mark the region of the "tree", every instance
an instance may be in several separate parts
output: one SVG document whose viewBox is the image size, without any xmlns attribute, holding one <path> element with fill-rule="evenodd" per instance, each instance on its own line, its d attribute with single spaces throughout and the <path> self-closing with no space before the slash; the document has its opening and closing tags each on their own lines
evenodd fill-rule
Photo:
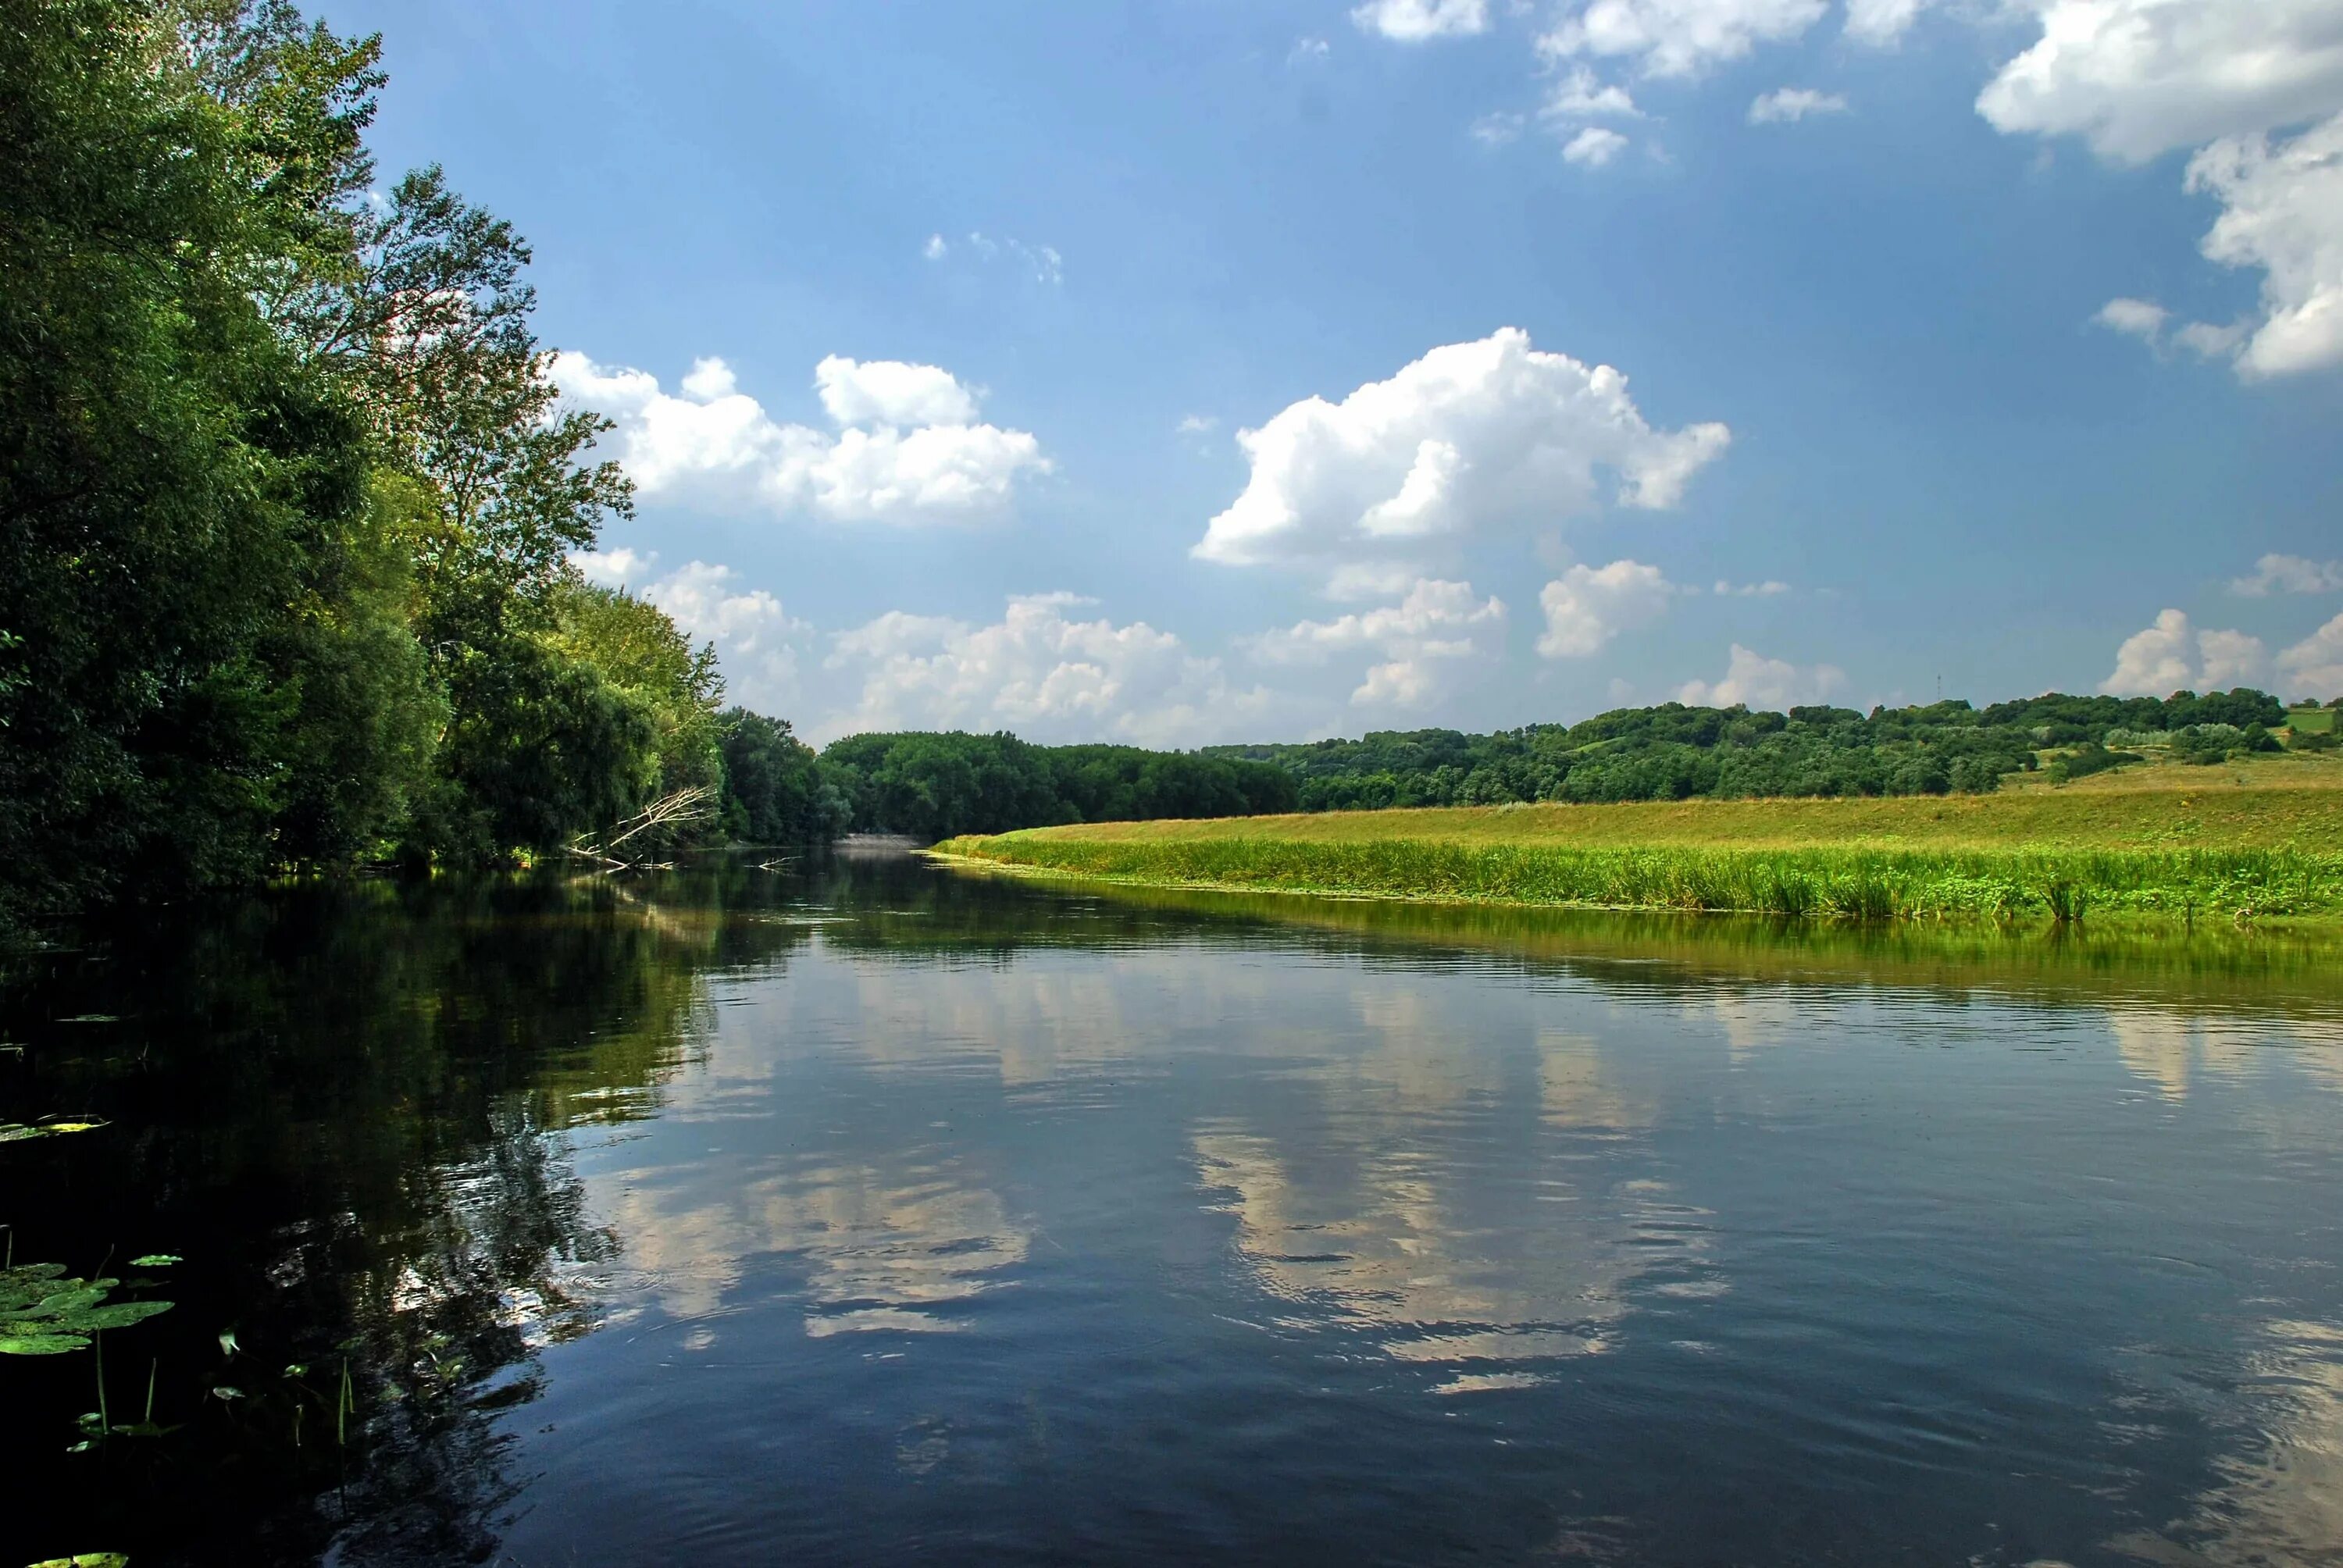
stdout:
<svg viewBox="0 0 2343 1568">
<path fill-rule="evenodd" d="M 0 692 L 0 914 L 63 907 L 111 890 L 135 869 L 154 891 L 251 875 L 266 861 L 299 706 L 282 668 L 303 608 L 331 591 L 319 567 L 365 509 L 365 429 L 336 387 L 289 352 L 256 302 L 316 205 L 301 170 L 343 158 L 363 124 L 364 56 L 344 58 L 339 87 L 309 79 L 319 53 L 308 36 L 247 26 L 239 12 L 104 0 L 7 0 L 0 30 L 0 622 L 8 658 Z M 209 87 L 237 74 L 256 86 L 226 99 Z"/>
</svg>

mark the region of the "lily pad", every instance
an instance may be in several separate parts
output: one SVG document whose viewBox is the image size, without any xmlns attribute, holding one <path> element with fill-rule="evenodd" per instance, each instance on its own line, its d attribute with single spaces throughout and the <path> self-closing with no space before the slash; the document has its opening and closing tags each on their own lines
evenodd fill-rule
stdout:
<svg viewBox="0 0 2343 1568">
<path fill-rule="evenodd" d="M 185 1261 L 178 1255 L 164 1253 L 154 1253 L 140 1256 L 130 1261 L 130 1266 L 144 1268 L 160 1268 L 173 1266 Z"/>
<path fill-rule="evenodd" d="M 30 1568 L 126 1568 L 130 1560 L 126 1554 L 114 1553 L 79 1553 L 67 1557 L 45 1560 L 30 1565 Z"/>
<path fill-rule="evenodd" d="M 93 1335 L 106 1330 L 129 1327 L 171 1309 L 171 1302 L 152 1301 L 107 1303 L 106 1297 L 121 1282 L 109 1278 L 88 1280 L 65 1277 L 62 1264 L 35 1264 L 0 1271 L 0 1353 L 27 1355 L 67 1353 L 87 1347 Z"/>
</svg>

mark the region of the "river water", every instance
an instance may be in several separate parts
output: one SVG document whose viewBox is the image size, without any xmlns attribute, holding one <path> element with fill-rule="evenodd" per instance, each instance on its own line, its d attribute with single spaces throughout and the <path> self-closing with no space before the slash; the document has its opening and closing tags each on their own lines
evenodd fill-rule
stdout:
<svg viewBox="0 0 2343 1568">
<path fill-rule="evenodd" d="M 106 1128 L 0 1147 L 0 1208 L 15 1255 L 123 1277 L 126 1257 L 168 1251 L 184 1262 L 131 1272 L 174 1310 L 105 1338 L 109 1421 L 156 1425 L 69 1454 L 96 1401 L 94 1356 L 0 1358 L 0 1563 L 106 1548 L 159 1563 L 1551 1562 L 1604 1563 L 2343 1563 L 2343 1030 L 2333 952 L 2226 929 L 2189 941 L 1835 928 L 1076 892 L 891 860 L 611 880 L 300 890 L 23 966 L 5 996 L 0 1120 L 92 1112 Z"/>
</svg>

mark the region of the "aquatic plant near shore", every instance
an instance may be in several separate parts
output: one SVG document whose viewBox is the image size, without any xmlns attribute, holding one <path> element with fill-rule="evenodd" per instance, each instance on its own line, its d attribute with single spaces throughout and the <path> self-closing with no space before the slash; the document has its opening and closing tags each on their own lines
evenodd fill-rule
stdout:
<svg viewBox="0 0 2343 1568">
<path fill-rule="evenodd" d="M 946 840 L 938 852 L 995 864 L 1112 880 L 1342 895 L 1639 909 L 1748 912 L 1859 920 L 2048 917 L 2069 924 L 2097 910 L 2188 918 L 2197 911 L 2285 915 L 2343 913 L 2343 857 L 2287 850 L 2011 850 L 1735 849 L 1704 845 L 1624 849 L 1401 839 L 1332 842 L 1238 837 L 1093 839 L 1064 835 L 1017 834 Z"/>
</svg>

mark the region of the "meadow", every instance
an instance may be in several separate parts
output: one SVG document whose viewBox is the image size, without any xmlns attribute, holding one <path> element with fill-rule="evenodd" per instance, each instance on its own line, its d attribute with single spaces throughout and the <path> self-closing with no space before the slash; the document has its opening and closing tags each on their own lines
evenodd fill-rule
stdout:
<svg viewBox="0 0 2343 1568">
<path fill-rule="evenodd" d="M 1602 908 L 1747 912 L 1865 920 L 1931 919 L 2321 921 L 2343 916 L 2343 764 L 2328 758 L 2281 757 L 2214 769 L 2177 766 L 2132 769 L 2057 788 L 2036 786 L 1977 796 L 1653 802 L 1411 809 L 1171 822 L 1088 824 L 950 839 L 936 846 L 940 856 L 1017 869 L 1154 886 Z"/>
</svg>

